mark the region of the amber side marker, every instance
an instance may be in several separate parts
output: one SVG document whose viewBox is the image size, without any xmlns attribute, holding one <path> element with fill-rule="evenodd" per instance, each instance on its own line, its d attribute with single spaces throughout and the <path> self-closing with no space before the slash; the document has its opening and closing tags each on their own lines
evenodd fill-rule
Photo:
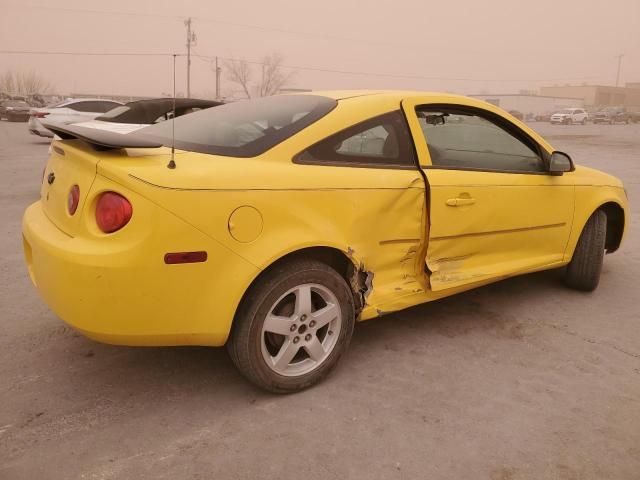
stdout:
<svg viewBox="0 0 640 480">
<path fill-rule="evenodd" d="M 196 251 L 194 252 L 183 252 L 169 253 L 165 254 L 164 259 L 165 264 L 175 264 L 194 263 L 205 262 L 207 259 L 207 251 Z"/>
</svg>

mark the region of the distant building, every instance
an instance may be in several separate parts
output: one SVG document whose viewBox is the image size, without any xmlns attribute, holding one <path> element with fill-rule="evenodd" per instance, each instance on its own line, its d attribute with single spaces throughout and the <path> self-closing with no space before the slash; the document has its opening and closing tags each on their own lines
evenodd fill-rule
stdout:
<svg viewBox="0 0 640 480">
<path fill-rule="evenodd" d="M 582 100 L 585 106 L 591 107 L 612 106 L 624 106 L 633 109 L 640 109 L 640 82 L 626 83 L 625 87 L 619 87 L 599 85 L 559 86 L 541 87 L 541 95 L 547 95 L 568 97 Z"/>
<path fill-rule="evenodd" d="M 469 95 L 472 97 L 480 99 L 497 106 L 507 111 L 516 110 L 520 112 L 526 117 L 552 113 L 567 107 L 581 107 L 585 105 L 580 98 L 576 98 L 564 96 L 542 95 L 537 95 L 530 93 L 520 93 L 518 94 L 483 94 Z"/>
</svg>

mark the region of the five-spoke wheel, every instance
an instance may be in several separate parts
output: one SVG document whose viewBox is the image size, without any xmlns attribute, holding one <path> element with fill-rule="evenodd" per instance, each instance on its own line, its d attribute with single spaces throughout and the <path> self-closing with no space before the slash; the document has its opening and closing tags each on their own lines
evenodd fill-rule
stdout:
<svg viewBox="0 0 640 480">
<path fill-rule="evenodd" d="M 296 391 L 312 385 L 320 380 L 333 368 L 348 345 L 352 334 L 355 319 L 353 293 L 343 277 L 326 264 L 311 260 L 299 260 L 279 265 L 265 273 L 253 286 L 242 302 L 235 320 L 231 338 L 227 344 L 234 363 L 247 378 L 259 386 L 274 392 L 287 392 Z"/>
</svg>

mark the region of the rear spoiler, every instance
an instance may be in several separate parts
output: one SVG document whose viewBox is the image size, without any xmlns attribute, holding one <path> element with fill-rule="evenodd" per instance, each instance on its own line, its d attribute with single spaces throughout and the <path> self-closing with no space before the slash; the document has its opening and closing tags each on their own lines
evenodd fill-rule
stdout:
<svg viewBox="0 0 640 480">
<path fill-rule="evenodd" d="M 64 140 L 77 139 L 87 142 L 98 150 L 103 150 L 127 148 L 155 148 L 162 147 L 163 144 L 157 141 L 150 140 L 134 132 L 127 134 L 121 134 L 103 130 L 64 124 L 42 122 L 43 126 L 50 130 Z"/>
</svg>

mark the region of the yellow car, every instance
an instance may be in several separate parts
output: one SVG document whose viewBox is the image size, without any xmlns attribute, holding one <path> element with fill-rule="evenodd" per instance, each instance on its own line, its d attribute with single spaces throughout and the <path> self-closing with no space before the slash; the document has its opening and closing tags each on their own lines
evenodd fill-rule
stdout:
<svg viewBox="0 0 640 480">
<path fill-rule="evenodd" d="M 235 364 L 250 381 L 273 392 L 289 392 L 308 387 L 327 375 L 348 347 L 355 323 L 512 276 L 565 266 L 568 286 L 590 291 L 597 286 L 604 254 L 619 249 L 629 217 L 626 193 L 620 180 L 596 170 L 575 166 L 568 155 L 557 151 L 530 128 L 495 106 L 462 96 L 413 92 L 324 92 L 248 100 L 198 112 L 127 135 L 63 125 L 48 125 L 62 140 L 55 141 L 43 178 L 40 200 L 26 209 L 23 224 L 24 251 L 31 279 L 45 301 L 57 315 L 91 339 L 125 345 L 226 345 Z"/>
</svg>

